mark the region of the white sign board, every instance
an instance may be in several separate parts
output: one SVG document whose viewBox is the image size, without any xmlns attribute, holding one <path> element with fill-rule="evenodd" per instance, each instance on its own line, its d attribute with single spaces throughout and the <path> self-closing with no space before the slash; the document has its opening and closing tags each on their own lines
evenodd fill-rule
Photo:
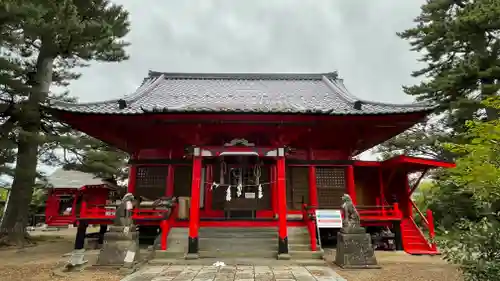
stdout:
<svg viewBox="0 0 500 281">
<path fill-rule="evenodd" d="M 245 199 L 255 199 L 255 197 L 256 197 L 254 192 L 250 192 L 252 193 L 245 193 Z"/>
<path fill-rule="evenodd" d="M 342 228 L 342 219 L 341 210 L 316 210 L 316 221 L 317 227 L 318 229 L 323 228 Z"/>
</svg>

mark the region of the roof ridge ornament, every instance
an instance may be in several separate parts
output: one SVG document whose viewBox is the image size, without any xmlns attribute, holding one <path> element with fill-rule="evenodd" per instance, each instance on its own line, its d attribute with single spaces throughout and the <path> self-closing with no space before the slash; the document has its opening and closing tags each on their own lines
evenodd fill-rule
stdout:
<svg viewBox="0 0 500 281">
<path fill-rule="evenodd" d="M 354 109 L 358 110 L 362 110 L 363 101 L 359 100 L 356 100 L 353 105 Z"/>
<path fill-rule="evenodd" d="M 127 108 L 127 103 L 124 99 L 120 99 L 116 102 L 118 102 L 118 106 L 120 110 Z"/>
<path fill-rule="evenodd" d="M 228 143 L 224 144 L 224 146 L 241 146 L 252 147 L 256 145 L 253 143 L 251 143 L 247 140 L 242 138 L 240 139 L 237 138 L 232 140 Z"/>
</svg>

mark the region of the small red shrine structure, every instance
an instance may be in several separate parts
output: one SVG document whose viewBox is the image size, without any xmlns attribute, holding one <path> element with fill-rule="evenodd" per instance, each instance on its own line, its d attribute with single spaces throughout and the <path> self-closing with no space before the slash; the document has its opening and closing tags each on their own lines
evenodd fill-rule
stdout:
<svg viewBox="0 0 500 281">
<path fill-rule="evenodd" d="M 308 214 L 317 209 L 340 209 L 342 194 L 348 193 L 358 207 L 363 225 L 390 226 L 402 246 L 408 253 L 423 254 L 438 253 L 435 245 L 427 239 L 413 219 L 415 211 L 433 236 L 432 214 L 423 215 L 410 198 L 418 183 L 410 187 L 408 174 L 436 167 L 454 167 L 452 163 L 412 157 L 400 156 L 382 162 L 352 160 L 354 156 L 377 145 L 409 128 L 431 113 L 434 107 L 426 104 L 397 105 L 360 100 L 350 94 L 336 73 L 312 74 L 195 74 L 150 72 L 136 92 L 121 99 L 85 104 L 55 104 L 51 108 L 55 117 L 77 129 L 131 154 L 128 191 L 135 195 L 154 200 L 164 196 L 189 197 L 190 206 L 188 218 L 180 218 L 175 211 L 167 218 L 161 211 L 136 209 L 133 216 L 138 224 L 162 225 L 162 248 L 166 248 L 166 238 L 171 227 L 189 227 L 189 253 L 198 253 L 199 228 L 232 226 L 245 227 L 279 227 L 278 254 L 288 253 L 287 225 L 309 228 L 312 250 L 316 250 L 316 233 L 314 223 Z M 88 204 L 79 217 L 96 224 L 110 222 L 114 215 L 107 215 L 104 208 L 91 209 Z"/>
<path fill-rule="evenodd" d="M 89 209 L 88 205 L 100 209 L 105 206 L 112 191 L 115 191 L 119 188 L 114 184 L 105 180 L 97 178 L 90 174 L 72 170 L 65 170 L 60 168 L 48 177 L 48 190 L 47 199 L 45 207 L 45 222 L 48 226 L 55 227 L 62 227 L 70 225 L 76 225 L 81 211 Z"/>
</svg>

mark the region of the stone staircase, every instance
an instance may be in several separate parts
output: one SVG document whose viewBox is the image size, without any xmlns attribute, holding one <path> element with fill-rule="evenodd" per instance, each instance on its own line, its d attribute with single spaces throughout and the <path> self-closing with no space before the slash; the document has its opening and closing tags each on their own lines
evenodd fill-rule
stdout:
<svg viewBox="0 0 500 281">
<path fill-rule="evenodd" d="M 200 259 L 213 260 L 221 259 L 226 260 L 251 259 L 263 259 L 267 260 L 272 259 L 276 260 L 278 248 L 278 231 L 276 227 L 253 227 L 249 228 L 237 227 L 202 227 L 199 231 L 199 251 Z M 289 253 L 292 260 L 296 263 L 307 265 L 316 265 L 322 261 L 323 252 L 322 250 L 314 252 L 310 250 L 310 244 L 309 235 L 305 227 L 288 227 Z M 183 259 L 187 252 L 188 238 L 188 228 L 172 228 L 167 241 L 168 247 L 166 251 L 156 250 L 155 259 L 151 263 L 161 263 L 161 259 L 172 264 L 175 259 Z"/>
</svg>

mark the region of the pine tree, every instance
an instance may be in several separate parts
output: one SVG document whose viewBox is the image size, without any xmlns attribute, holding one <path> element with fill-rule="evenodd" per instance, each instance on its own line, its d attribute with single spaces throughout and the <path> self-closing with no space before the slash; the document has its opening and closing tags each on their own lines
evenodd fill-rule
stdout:
<svg viewBox="0 0 500 281">
<path fill-rule="evenodd" d="M 25 228 L 27 221 L 27 212 L 32 196 L 32 189 L 35 183 L 37 163 L 40 150 L 44 150 L 44 145 L 58 140 L 62 144 L 64 138 L 70 138 L 69 131 L 63 126 L 49 122 L 51 117 L 45 106 L 54 98 L 50 91 L 52 84 L 65 85 L 71 80 L 78 78 L 78 74 L 73 72 L 73 68 L 85 66 L 88 61 L 120 61 L 128 58 L 123 48 L 128 44 L 121 39 L 129 32 L 128 13 L 119 5 L 115 5 L 106 0 L 83 1 L 79 0 L 62 0 L 58 1 L 40 0 L 30 1 L 10 0 L 0 3 L 0 19 L 8 41 L 0 41 L 2 47 L 7 47 L 17 60 L 15 64 L 21 69 L 21 75 L 17 76 L 9 69 L 1 69 L 0 72 L 7 73 L 7 81 L 3 81 L 2 86 L 16 81 L 27 87 L 27 91 L 20 91 L 23 87 L 10 87 L 13 98 L 5 107 L 12 108 L 10 112 L 4 112 L 4 118 L 8 119 L 2 123 L 2 138 L 9 134 L 15 141 L 17 153 L 11 197 L 0 228 L 5 242 L 13 242 L 21 246 L 25 243 Z M 58 135 L 64 130 L 66 134 Z M 9 15 L 16 10 L 14 16 Z"/>
<path fill-rule="evenodd" d="M 78 139 L 78 143 L 75 144 L 71 150 L 72 154 L 72 157 L 63 157 L 63 169 L 76 170 L 92 174 L 100 178 L 105 179 L 123 180 L 128 177 L 128 173 L 127 162 L 129 157 L 128 154 L 91 137 L 82 134 Z"/>
<path fill-rule="evenodd" d="M 415 20 L 416 26 L 398 34 L 401 38 L 409 41 L 413 50 L 423 54 L 420 60 L 427 66 L 411 74 L 415 77 L 423 78 L 422 82 L 414 86 L 404 87 L 405 93 L 413 96 L 420 101 L 430 101 L 440 105 L 437 114 L 443 114 L 442 126 L 426 132 L 421 130 L 415 135 L 404 134 L 393 139 L 391 144 L 396 144 L 399 148 L 408 151 L 418 152 L 418 146 L 424 146 L 443 157 L 449 158 L 449 152 L 442 150 L 441 143 L 449 141 L 458 142 L 462 141 L 460 135 L 466 131 L 465 125 L 468 120 L 483 118 L 487 120 L 494 120 L 498 118 L 498 110 L 484 105 L 482 101 L 492 96 L 498 95 L 500 71 L 500 2 L 493 0 L 428 0 L 421 8 L 421 13 Z M 407 142 L 408 138 L 418 137 L 424 137 L 417 142 Z"/>
<path fill-rule="evenodd" d="M 478 209 L 477 218 L 471 219 L 467 217 L 460 218 L 459 223 L 455 223 L 453 235 L 444 240 L 444 258 L 449 261 L 458 264 L 464 274 L 464 280 L 497 280 L 500 273 L 500 260 L 498 255 L 500 247 L 500 234 L 499 230 L 500 224 L 500 119 L 486 121 L 467 121 L 466 126 L 466 134 L 469 140 L 468 144 L 448 144 L 450 150 L 454 151 L 460 156 L 457 160 L 457 167 L 447 171 L 449 182 L 458 186 L 458 190 L 472 195 L 472 204 L 467 205 L 468 209 Z M 500 109 L 500 98 L 496 97 L 487 100 L 484 105 L 493 108 Z"/>
</svg>

